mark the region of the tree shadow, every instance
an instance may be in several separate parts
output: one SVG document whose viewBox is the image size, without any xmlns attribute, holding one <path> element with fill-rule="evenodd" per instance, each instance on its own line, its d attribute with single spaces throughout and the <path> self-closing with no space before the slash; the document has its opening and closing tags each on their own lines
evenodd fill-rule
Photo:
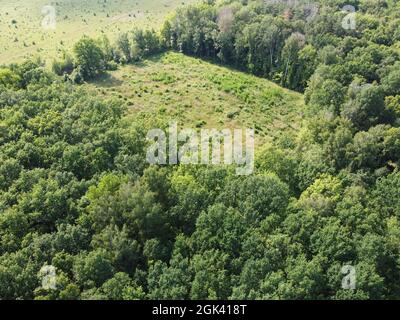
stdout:
<svg viewBox="0 0 400 320">
<path fill-rule="evenodd" d="M 134 66 L 138 68 L 144 68 L 148 66 L 148 62 L 154 62 L 152 63 L 158 62 L 163 59 L 163 58 L 168 52 L 169 51 L 165 52 L 164 52 L 148 56 L 147 56 L 141 60 L 129 63 L 128 65 Z"/>
<path fill-rule="evenodd" d="M 112 75 L 109 73 L 102 73 L 104 74 L 100 75 L 95 79 L 89 82 L 99 87 L 104 88 L 110 88 L 122 86 L 121 85 L 125 82 L 121 80 L 116 78 Z"/>
<path fill-rule="evenodd" d="M 133 66 L 137 68 L 144 68 L 148 66 L 148 63 L 144 60 L 139 60 L 141 61 L 132 62 L 126 65 L 130 65 Z"/>
</svg>

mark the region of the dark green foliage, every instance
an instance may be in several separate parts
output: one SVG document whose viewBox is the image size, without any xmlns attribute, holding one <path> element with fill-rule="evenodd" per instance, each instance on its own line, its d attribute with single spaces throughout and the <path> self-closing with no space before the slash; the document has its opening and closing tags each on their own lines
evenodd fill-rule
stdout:
<svg viewBox="0 0 400 320">
<path fill-rule="evenodd" d="M 74 69 L 74 65 L 73 58 L 69 55 L 65 53 L 64 54 L 63 59 L 59 61 L 57 60 L 53 61 L 52 67 L 52 71 L 56 74 L 60 76 L 67 74 L 71 74 L 72 73 Z"/>
<path fill-rule="evenodd" d="M 32 60 L 0 69 L 0 299 L 380 299 L 398 299 L 400 295 L 400 133 L 399 62 L 394 43 L 400 39 L 396 26 L 398 11 L 392 2 L 354 1 L 360 12 L 359 30 L 345 30 L 340 27 L 342 1 L 321 1 L 320 15 L 307 24 L 301 10 L 294 10 L 284 20 L 280 4 L 267 7 L 260 1 L 231 1 L 223 8 L 210 2 L 179 10 L 163 27 L 161 40 L 155 32 L 138 30 L 120 36 L 115 46 L 104 38 L 97 41 L 84 37 L 75 47 L 75 70 L 71 70 L 70 58 L 55 64 L 54 71 L 59 74 L 73 72 L 63 80 L 46 71 L 41 61 Z M 214 59 L 275 80 L 290 88 L 304 90 L 307 104 L 306 122 L 295 136 L 282 136 L 258 149 L 255 174 L 245 177 L 236 176 L 233 167 L 151 166 L 146 164 L 146 134 L 149 129 L 165 126 L 165 119 L 138 115 L 124 122 L 124 101 L 100 99 L 89 88 L 76 86 L 110 68 L 110 62 L 134 62 L 161 50 L 164 46 L 191 54 Z M 209 80 L 234 93 L 251 107 L 252 96 L 243 85 L 209 74 Z M 342 266 L 355 266 L 357 287 L 351 291 L 342 287 Z M 43 287 L 43 267 L 52 265 L 56 271 L 56 289 Z M 174 84 L 168 78 L 164 86 Z"/>
<path fill-rule="evenodd" d="M 81 67 L 81 74 L 84 80 L 88 80 L 93 78 L 102 72 L 106 70 L 106 63 L 104 53 L 98 44 L 94 40 L 87 37 L 85 37 L 75 44 L 74 48 L 74 52 L 76 60 L 76 64 Z"/>
</svg>

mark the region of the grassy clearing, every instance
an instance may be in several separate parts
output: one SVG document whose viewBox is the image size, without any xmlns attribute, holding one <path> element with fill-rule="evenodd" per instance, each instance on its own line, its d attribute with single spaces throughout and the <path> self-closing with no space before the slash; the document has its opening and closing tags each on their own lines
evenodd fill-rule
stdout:
<svg viewBox="0 0 400 320">
<path fill-rule="evenodd" d="M 88 85 L 100 95 L 118 97 L 124 99 L 129 107 L 129 116 L 136 116 L 140 113 L 151 117 L 157 115 L 169 120 L 178 120 L 180 126 L 196 128 L 254 128 L 256 132 L 256 143 L 258 144 L 267 140 L 277 138 L 285 132 L 296 130 L 300 125 L 304 103 L 302 95 L 282 88 L 268 80 L 262 79 L 197 59 L 173 52 L 169 52 L 145 61 L 139 64 L 125 66 L 114 72 Z"/>
<path fill-rule="evenodd" d="M 45 0 L 0 0 L 0 64 L 15 62 L 36 54 L 44 58 L 54 57 L 64 49 L 68 49 L 84 34 L 95 37 L 105 33 L 111 38 L 123 31 L 132 29 L 134 26 L 158 28 L 166 15 L 180 5 L 196 2 L 196 0 L 64 0 L 51 1 Z M 44 5 L 50 5 L 56 7 L 56 18 L 57 26 L 55 30 L 46 30 L 42 28 L 41 23 L 44 17 L 41 11 Z"/>
</svg>

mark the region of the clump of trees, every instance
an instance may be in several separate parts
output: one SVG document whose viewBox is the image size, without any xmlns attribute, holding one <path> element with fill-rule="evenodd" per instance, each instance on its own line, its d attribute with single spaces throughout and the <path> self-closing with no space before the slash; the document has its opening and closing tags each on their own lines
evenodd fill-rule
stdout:
<svg viewBox="0 0 400 320">
<path fill-rule="evenodd" d="M 84 81 L 93 79 L 102 74 L 108 70 L 115 70 L 118 64 L 136 62 L 151 55 L 157 54 L 163 50 L 163 46 L 160 37 L 155 31 L 136 29 L 133 31 L 121 34 L 115 43 L 112 44 L 106 36 L 96 39 L 85 36 L 74 45 L 73 52 L 73 56 L 65 51 L 61 59 L 53 61 L 52 68 L 53 72 L 60 76 L 64 76 L 76 84 L 80 84 Z"/>
<path fill-rule="evenodd" d="M 343 29 L 342 22 L 347 13 L 343 12 L 344 1 L 312 1 L 316 11 L 310 18 L 308 1 L 298 1 L 295 5 L 287 7 L 287 1 L 252 1 L 224 1 L 220 2 L 208 1 L 200 5 L 193 5 L 180 9 L 165 22 L 161 34 L 166 47 L 188 54 L 213 59 L 273 80 L 291 89 L 303 91 L 317 66 L 323 64 L 337 68 L 334 72 L 344 80 L 351 81 L 352 75 L 357 74 L 363 77 L 369 82 L 378 81 L 380 76 L 379 70 L 398 57 L 394 46 L 399 39 L 393 28 L 399 19 L 394 12 L 395 4 L 377 4 L 378 9 L 362 1 L 355 1 L 357 26 L 356 30 Z M 391 21 L 390 26 L 382 21 L 382 15 Z"/>
</svg>

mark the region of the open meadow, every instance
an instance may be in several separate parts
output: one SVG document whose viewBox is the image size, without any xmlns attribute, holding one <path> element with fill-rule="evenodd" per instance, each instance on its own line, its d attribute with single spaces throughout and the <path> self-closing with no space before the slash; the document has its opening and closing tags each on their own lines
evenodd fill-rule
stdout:
<svg viewBox="0 0 400 320">
<path fill-rule="evenodd" d="M 112 72 L 87 85 L 97 91 L 100 96 L 110 97 L 111 96 L 124 99 L 128 107 L 129 115 L 135 115 L 142 113 L 152 116 L 157 114 L 164 119 L 178 120 L 180 126 L 196 128 L 255 128 L 257 143 L 276 138 L 284 134 L 293 134 L 293 130 L 298 129 L 304 109 L 304 102 L 303 95 L 281 87 L 267 80 L 196 58 L 173 52 L 168 52 L 143 61 L 139 63 L 120 67 L 117 71 Z"/>
<path fill-rule="evenodd" d="M 130 30 L 136 26 L 142 28 L 159 28 L 163 21 L 165 16 L 179 6 L 195 2 L 194 0 L 70 0 L 50 1 L 46 0 L 0 0 L 0 64 L 20 61 L 32 55 L 39 56 L 43 59 L 52 58 L 60 54 L 63 50 L 67 50 L 84 35 L 97 36 L 104 34 L 112 38 L 123 31 Z M 55 29 L 43 28 L 42 22 L 51 16 L 51 11 L 44 9 L 47 5 L 55 8 Z"/>
</svg>

